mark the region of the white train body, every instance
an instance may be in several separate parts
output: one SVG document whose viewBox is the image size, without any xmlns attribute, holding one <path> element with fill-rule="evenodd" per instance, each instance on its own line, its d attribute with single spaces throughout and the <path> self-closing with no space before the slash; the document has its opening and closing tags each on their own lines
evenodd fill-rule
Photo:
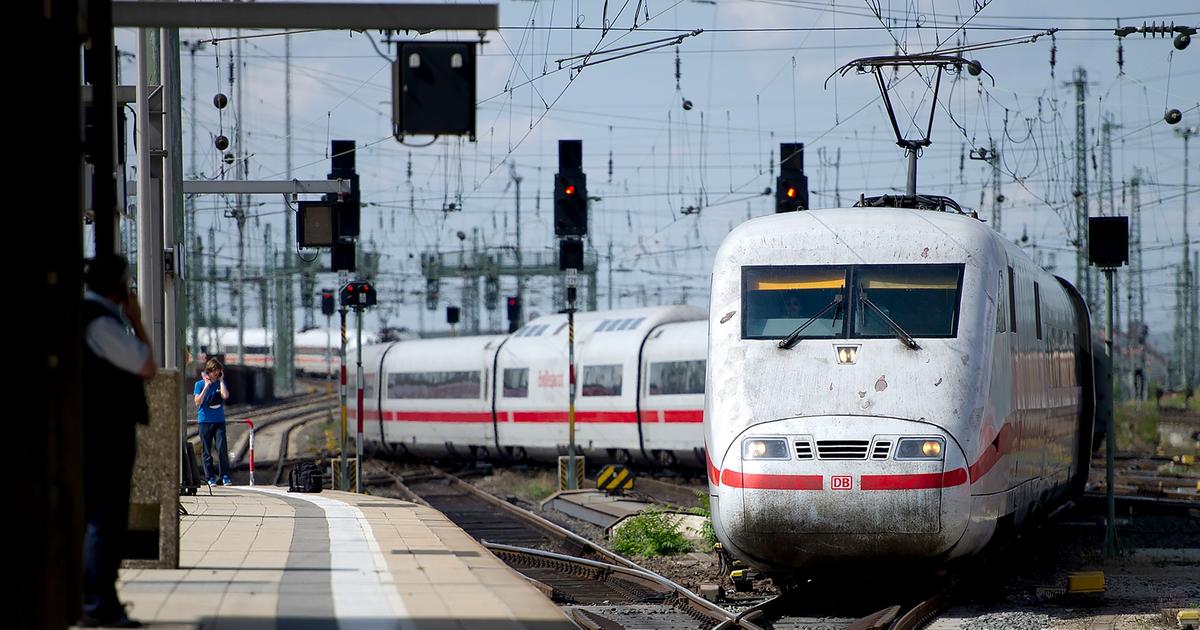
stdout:
<svg viewBox="0 0 1200 630">
<path fill-rule="evenodd" d="M 717 536 L 734 555 L 763 570 L 780 572 L 894 562 L 943 562 L 981 550 L 1003 523 L 1019 525 L 1032 509 L 1052 506 L 1086 478 L 1092 426 L 1090 335 L 1086 309 L 1073 288 L 1045 272 L 978 220 L 957 214 L 903 209 L 837 209 L 780 214 L 745 222 L 726 237 L 716 256 L 712 281 L 704 425 L 712 510 Z M 835 304 L 812 322 L 792 348 L 782 349 L 779 341 L 829 304 Z M 904 345 L 880 314 L 881 310 L 912 335 L 919 349 Z"/>
<path fill-rule="evenodd" d="M 401 449 L 419 456 L 552 460 L 566 452 L 568 441 L 568 336 L 566 315 L 556 314 L 535 318 L 514 334 L 402 341 L 364 348 L 364 439 L 388 449 Z M 576 412 L 576 443 L 590 462 L 633 462 L 702 467 L 704 462 L 701 431 L 706 331 L 703 311 L 685 305 L 577 314 L 575 318 Z M 355 358 L 348 359 L 353 378 Z"/>
<path fill-rule="evenodd" d="M 200 354 L 224 354 L 226 363 L 236 365 L 243 363 L 252 367 L 274 367 L 276 363 L 274 352 L 274 332 L 261 328 L 247 328 L 243 330 L 243 351 L 240 359 L 238 352 L 238 333 L 236 328 L 202 328 L 199 332 Z M 337 376 L 339 368 L 340 329 L 314 328 L 294 334 L 295 363 L 296 371 L 303 374 L 319 376 Z M 352 327 L 349 332 L 348 344 L 352 347 L 356 342 Z M 374 336 L 364 332 L 364 343 L 375 342 Z"/>
</svg>

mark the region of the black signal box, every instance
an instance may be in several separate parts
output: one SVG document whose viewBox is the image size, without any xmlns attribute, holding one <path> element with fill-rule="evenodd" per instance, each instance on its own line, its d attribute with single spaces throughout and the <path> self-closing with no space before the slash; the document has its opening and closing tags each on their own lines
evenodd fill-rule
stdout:
<svg viewBox="0 0 1200 630">
<path fill-rule="evenodd" d="M 398 138 L 408 135 L 468 135 L 473 142 L 476 135 L 476 77 L 475 44 L 470 42 L 404 42 L 399 45 L 397 61 L 393 65 L 393 117 L 394 135 Z"/>
<path fill-rule="evenodd" d="M 776 181 L 776 212 L 778 213 L 809 209 L 809 197 L 808 182 L 803 165 L 804 143 L 780 143 L 780 173 Z"/>
<path fill-rule="evenodd" d="M 1122 266 L 1128 262 L 1128 217 L 1124 216 L 1089 217 L 1088 251 L 1090 264 L 1102 268 L 1114 268 Z"/>
<path fill-rule="evenodd" d="M 350 271 L 352 272 L 356 270 L 356 243 L 353 241 L 334 243 L 331 254 L 331 271 Z"/>
<path fill-rule="evenodd" d="M 453 325 L 458 323 L 460 318 L 460 308 L 453 306 L 446 306 L 446 320 L 448 324 Z"/>
<path fill-rule="evenodd" d="M 334 291 L 331 289 L 323 289 L 321 293 L 321 310 L 323 315 L 328 316 L 332 316 L 335 312 L 335 306 Z"/>
<path fill-rule="evenodd" d="M 342 306 L 358 308 L 363 308 L 373 306 L 377 304 L 377 298 L 374 286 L 370 283 L 365 281 L 350 281 L 340 289 L 340 301 Z"/>
<path fill-rule="evenodd" d="M 516 331 L 519 325 L 520 315 L 520 298 L 517 296 L 508 296 L 506 301 L 508 325 L 508 330 L 511 334 Z"/>
<path fill-rule="evenodd" d="M 574 269 L 578 270 L 582 270 L 584 266 L 584 260 L 583 241 L 574 239 L 564 239 L 560 241 L 560 257 L 559 255 L 560 270 Z"/>
<path fill-rule="evenodd" d="M 332 247 L 337 241 L 338 233 L 337 229 L 335 204 L 327 201 L 300 201 L 298 205 L 296 222 L 297 236 L 297 242 L 300 247 L 312 248 L 321 247 Z"/>
</svg>

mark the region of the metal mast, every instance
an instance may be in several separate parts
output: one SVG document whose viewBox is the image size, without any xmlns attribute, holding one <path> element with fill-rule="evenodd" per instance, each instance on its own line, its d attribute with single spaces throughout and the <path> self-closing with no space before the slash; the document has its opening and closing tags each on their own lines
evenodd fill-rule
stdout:
<svg viewBox="0 0 1200 630">
<path fill-rule="evenodd" d="M 1093 283 L 1087 260 L 1087 235 L 1088 201 L 1086 146 L 1086 70 L 1078 66 L 1074 71 L 1074 80 L 1066 84 L 1075 87 L 1076 93 L 1075 181 L 1075 187 L 1073 193 L 1075 201 L 1076 261 L 1076 283 L 1082 290 L 1090 311 L 1094 314 L 1098 313 L 1098 286 Z"/>
<path fill-rule="evenodd" d="M 1130 335 L 1136 337 L 1145 321 L 1144 282 L 1143 273 L 1140 192 L 1141 170 L 1136 168 L 1129 184 L 1130 204 L 1130 268 L 1128 288 L 1129 301 L 1127 317 L 1127 330 Z"/>
<path fill-rule="evenodd" d="M 237 194 L 234 215 L 238 230 L 238 256 L 236 297 L 237 323 L 237 355 L 239 364 L 245 365 L 244 348 L 245 306 L 244 302 L 245 276 L 244 272 L 245 262 L 245 247 L 244 230 L 246 221 L 244 195 Z M 236 32 L 237 37 L 235 59 L 231 60 L 229 81 L 235 90 L 236 107 L 235 128 L 236 147 L 234 169 L 237 179 L 246 179 L 246 152 L 243 142 L 242 123 L 243 113 L 242 87 L 242 77 L 237 75 L 241 68 L 241 49 L 240 28 Z"/>
<path fill-rule="evenodd" d="M 1001 192 L 1001 182 L 1000 157 L 996 148 L 994 141 L 990 141 L 989 151 L 988 155 L 992 173 L 992 202 L 993 226 L 996 232 L 1002 234 L 1002 213 L 1001 204 L 1004 199 Z"/>
<path fill-rule="evenodd" d="M 517 328 L 524 324 L 524 311 L 525 305 L 524 301 L 525 283 L 523 264 L 521 237 L 521 215 L 520 211 L 521 193 L 521 183 L 523 178 L 517 175 L 515 163 L 510 163 L 510 174 L 515 186 L 515 261 L 517 270 L 516 277 L 516 290 L 518 306 Z"/>
<path fill-rule="evenodd" d="M 294 341 L 295 328 L 294 321 L 294 305 L 292 263 L 293 257 L 291 253 L 294 247 L 292 216 L 289 211 L 285 214 L 284 227 L 284 237 L 280 271 L 282 278 L 276 287 L 283 290 L 275 296 L 283 303 L 278 305 L 280 313 L 279 321 L 276 327 L 277 365 L 284 368 L 276 370 L 276 389 L 288 394 L 293 391 L 295 370 Z M 291 73 L 291 35 L 285 35 L 285 131 L 285 167 L 287 179 L 293 179 L 291 114 L 292 106 Z"/>
<path fill-rule="evenodd" d="M 1191 267 L 1189 224 L 1189 138 L 1197 133 L 1197 127 L 1189 127 L 1176 130 L 1176 134 L 1183 138 L 1184 146 L 1183 202 L 1182 263 L 1179 274 L 1179 285 L 1176 309 L 1175 341 L 1180 363 L 1180 382 L 1185 389 L 1190 389 L 1194 383 L 1194 366 L 1196 349 L 1195 330 L 1197 325 L 1194 304 L 1197 300 L 1193 283 L 1194 272 Z"/>
</svg>

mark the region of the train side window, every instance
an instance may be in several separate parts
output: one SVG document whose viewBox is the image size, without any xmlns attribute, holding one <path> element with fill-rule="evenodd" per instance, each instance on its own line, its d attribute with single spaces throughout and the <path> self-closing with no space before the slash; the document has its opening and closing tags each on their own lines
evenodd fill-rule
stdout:
<svg viewBox="0 0 1200 630">
<path fill-rule="evenodd" d="M 656 362 L 650 364 L 648 386 L 648 395 L 704 394 L 705 360 L 693 360 L 690 361 Z"/>
<path fill-rule="evenodd" d="M 1009 314 L 1010 330 L 1015 333 L 1018 329 L 1017 325 L 1016 312 L 1015 285 L 1014 270 L 1010 265 L 1008 268 L 1008 284 Z"/>
<path fill-rule="evenodd" d="M 996 296 L 996 333 L 1005 333 L 1007 328 L 1005 320 L 1004 281 L 1003 270 L 999 274 Z"/>
<path fill-rule="evenodd" d="M 595 396 L 620 396 L 622 388 L 622 364 L 613 364 L 609 365 L 583 366 L 581 395 L 586 397 Z"/>
<path fill-rule="evenodd" d="M 506 398 L 523 398 L 528 397 L 528 368 L 505 368 L 503 371 L 503 396 Z"/>
<path fill-rule="evenodd" d="M 1033 283 L 1034 291 L 1035 323 L 1036 333 L 1037 339 L 1042 339 L 1042 327 L 1040 307 L 1040 289 L 1039 285 L 1036 281 Z"/>
<path fill-rule="evenodd" d="M 391 399 L 479 399 L 481 392 L 481 373 L 477 371 L 394 373 L 388 374 L 387 397 Z"/>
</svg>

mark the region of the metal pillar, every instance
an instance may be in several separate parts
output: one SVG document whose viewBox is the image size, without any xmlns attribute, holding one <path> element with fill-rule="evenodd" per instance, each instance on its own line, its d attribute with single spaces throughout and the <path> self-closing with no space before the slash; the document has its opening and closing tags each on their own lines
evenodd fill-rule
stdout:
<svg viewBox="0 0 1200 630">
<path fill-rule="evenodd" d="M 362 364 L 362 327 L 364 310 L 362 306 L 355 307 L 356 321 L 357 346 L 356 361 L 356 416 L 357 424 L 356 439 L 355 492 L 362 494 L 362 485 L 361 467 L 363 443 L 364 379 Z"/>
<path fill-rule="evenodd" d="M 340 454 L 340 476 L 338 490 L 348 490 L 348 464 L 346 447 L 348 438 L 347 423 L 347 381 L 346 348 L 347 344 L 346 327 L 347 308 L 343 306 L 339 307 L 341 338 L 340 349 L 340 407 L 341 429 Z M 340 283 L 339 288 L 346 284 Z"/>
<path fill-rule="evenodd" d="M 139 29 L 138 36 L 136 97 L 138 112 L 138 120 L 136 136 L 138 152 L 137 199 L 137 281 L 138 297 L 152 346 L 161 352 L 163 348 L 163 219 L 161 188 L 163 177 L 163 105 L 160 70 L 160 29 Z M 159 364 L 163 366 L 164 356 L 159 356 Z"/>
<path fill-rule="evenodd" d="M 575 436 L 575 419 L 576 377 L 574 331 L 574 317 L 576 297 L 576 287 L 578 280 L 577 270 L 573 269 L 566 270 L 568 331 L 569 391 L 568 422 L 569 430 L 567 489 L 578 489 L 577 468 L 577 458 Z"/>
<path fill-rule="evenodd" d="M 1086 70 L 1078 66 L 1074 72 L 1074 79 L 1066 84 L 1076 89 L 1076 134 L 1074 146 L 1075 156 L 1075 188 L 1073 192 L 1075 200 L 1076 266 L 1076 286 L 1080 287 L 1090 310 L 1096 312 L 1098 299 L 1087 259 L 1087 237 L 1088 201 L 1086 127 Z"/>
<path fill-rule="evenodd" d="M 1115 443 L 1115 429 L 1114 425 L 1115 401 L 1113 401 L 1114 410 L 1106 415 L 1106 500 L 1107 516 L 1104 549 L 1106 557 L 1115 557 L 1119 551 L 1116 530 L 1114 476 Z M 1115 376 L 1117 369 L 1113 352 L 1113 279 L 1116 269 L 1106 267 L 1103 271 L 1106 279 L 1106 296 L 1107 310 L 1105 347 L 1112 368 L 1110 374 L 1110 387 L 1115 397 Z"/>
<path fill-rule="evenodd" d="M 515 207 L 514 211 L 515 233 L 515 261 L 517 269 L 516 278 L 516 293 L 518 301 L 517 329 L 524 325 L 525 302 L 524 298 L 525 288 L 525 282 L 521 242 L 521 214 L 520 210 L 521 194 L 521 183 L 523 178 L 517 175 L 514 162 L 510 167 L 510 174 L 515 186 Z"/>
<path fill-rule="evenodd" d="M 1189 223 L 1189 139 L 1199 131 L 1194 126 L 1175 130 L 1183 140 L 1184 146 L 1183 201 L 1182 263 L 1180 275 L 1180 289 L 1176 312 L 1175 341 L 1180 363 L 1180 383 L 1185 390 L 1193 388 L 1194 383 L 1193 379 L 1195 358 L 1193 354 L 1195 350 L 1192 340 L 1195 325 L 1192 304 L 1196 300 L 1195 289 L 1192 281 L 1194 276 L 1191 266 Z"/>
</svg>

